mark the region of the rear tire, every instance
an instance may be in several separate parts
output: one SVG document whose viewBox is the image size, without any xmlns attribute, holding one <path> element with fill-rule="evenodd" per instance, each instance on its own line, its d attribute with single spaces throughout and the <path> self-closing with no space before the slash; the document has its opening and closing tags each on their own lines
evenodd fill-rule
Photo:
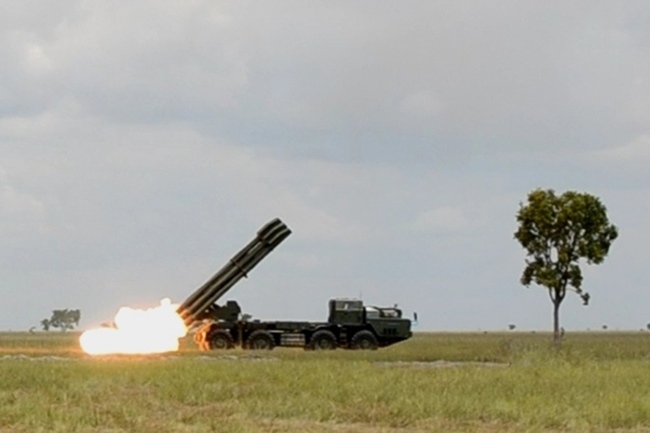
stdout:
<svg viewBox="0 0 650 433">
<path fill-rule="evenodd" d="M 370 331 L 366 330 L 362 330 L 353 335 L 351 342 L 351 348 L 355 350 L 377 350 L 379 345 L 376 336 Z"/>
<path fill-rule="evenodd" d="M 209 334 L 208 338 L 209 344 L 211 350 L 221 350 L 232 349 L 234 346 L 234 342 L 233 338 L 229 332 L 225 330 L 218 330 Z"/>
<path fill-rule="evenodd" d="M 246 347 L 251 350 L 272 350 L 275 345 L 275 341 L 271 333 L 267 331 L 263 330 L 257 330 L 253 332 L 248 336 Z"/>
<path fill-rule="evenodd" d="M 309 345 L 310 349 L 315 350 L 334 350 L 337 348 L 338 344 L 335 334 L 330 331 L 326 330 L 315 331 L 310 340 Z"/>
</svg>

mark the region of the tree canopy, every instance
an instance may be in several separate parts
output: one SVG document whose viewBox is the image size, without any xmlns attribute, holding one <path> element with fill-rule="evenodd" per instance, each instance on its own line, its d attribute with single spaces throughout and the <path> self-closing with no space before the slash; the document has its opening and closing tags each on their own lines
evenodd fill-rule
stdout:
<svg viewBox="0 0 650 433">
<path fill-rule="evenodd" d="M 554 341 L 559 342 L 560 338 L 559 323 L 559 307 L 569 289 L 580 296 L 586 306 L 591 296 L 582 287 L 583 278 L 580 266 L 581 260 L 585 260 L 587 264 L 601 264 L 608 254 L 611 245 L 618 236 L 618 228 L 608 221 L 606 208 L 597 197 L 584 193 L 569 191 L 558 196 L 552 189 L 544 190 L 538 189 L 529 193 L 526 205 L 522 203 L 516 217 L 519 226 L 514 235 L 527 253 L 526 265 L 521 278 L 521 283 L 526 286 L 533 283 L 547 288 L 554 307 Z"/>
<path fill-rule="evenodd" d="M 41 325 L 45 331 L 49 331 L 50 328 L 59 328 L 61 331 L 65 331 L 79 325 L 81 313 L 78 309 L 73 310 L 67 309 L 61 310 L 53 310 L 51 318 L 41 320 Z"/>
</svg>

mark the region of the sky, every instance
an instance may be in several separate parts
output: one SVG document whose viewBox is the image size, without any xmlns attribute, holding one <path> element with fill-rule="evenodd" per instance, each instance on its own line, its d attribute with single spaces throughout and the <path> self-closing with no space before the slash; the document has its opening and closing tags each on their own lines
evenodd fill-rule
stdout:
<svg viewBox="0 0 650 433">
<path fill-rule="evenodd" d="M 418 312 L 417 331 L 500 330 L 514 323 L 518 329 L 551 330 L 553 309 L 545 289 L 519 285 L 525 254 L 513 237 L 519 206 L 535 188 L 588 192 L 601 198 L 620 233 L 603 265 L 585 268 L 583 288 L 592 295 L 588 308 L 575 296 L 565 299 L 560 315 L 565 329 L 642 329 L 650 320 L 650 278 L 646 261 L 650 235 L 650 3 L 643 1 L 370 1 L 154 1 L 0 0 L 0 290 L 3 306 L 0 329 L 26 330 L 62 307 L 82 310 L 81 329 L 110 321 L 121 306 L 150 307 L 166 296 L 180 303 L 251 239 L 263 224 L 279 216 L 294 233 L 222 299 L 237 299 L 244 311 L 262 320 L 325 320 L 330 297 L 356 297 L 376 306 L 398 304 L 408 317 Z"/>
</svg>

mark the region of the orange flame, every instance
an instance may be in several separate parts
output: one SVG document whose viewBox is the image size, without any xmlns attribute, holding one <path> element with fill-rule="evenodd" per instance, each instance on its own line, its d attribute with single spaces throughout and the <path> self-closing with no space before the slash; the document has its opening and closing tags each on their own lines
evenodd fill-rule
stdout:
<svg viewBox="0 0 650 433">
<path fill-rule="evenodd" d="M 85 331 L 80 337 L 80 344 L 83 351 L 91 355 L 116 354 L 137 354 L 160 353 L 179 350 L 179 339 L 186 335 L 187 329 L 183 321 L 176 311 L 177 305 L 172 304 L 169 299 L 163 299 L 158 307 L 142 310 L 123 307 L 119 310 L 114 320 L 115 328 L 98 328 Z"/>
</svg>

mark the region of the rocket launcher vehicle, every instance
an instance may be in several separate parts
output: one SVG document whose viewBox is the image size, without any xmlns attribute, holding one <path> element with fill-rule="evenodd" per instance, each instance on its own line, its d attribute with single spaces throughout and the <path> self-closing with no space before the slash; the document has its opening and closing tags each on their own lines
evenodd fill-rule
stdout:
<svg viewBox="0 0 650 433">
<path fill-rule="evenodd" d="M 188 327 L 194 323 L 213 316 L 213 313 L 221 308 L 215 303 L 224 295 L 243 277 L 247 277 L 249 272 L 269 253 L 291 234 L 291 231 L 280 219 L 276 218 L 265 225 L 258 231 L 256 237 L 238 253 L 233 257 L 215 274 L 211 278 L 195 291 L 178 307 L 177 311 Z"/>
</svg>

